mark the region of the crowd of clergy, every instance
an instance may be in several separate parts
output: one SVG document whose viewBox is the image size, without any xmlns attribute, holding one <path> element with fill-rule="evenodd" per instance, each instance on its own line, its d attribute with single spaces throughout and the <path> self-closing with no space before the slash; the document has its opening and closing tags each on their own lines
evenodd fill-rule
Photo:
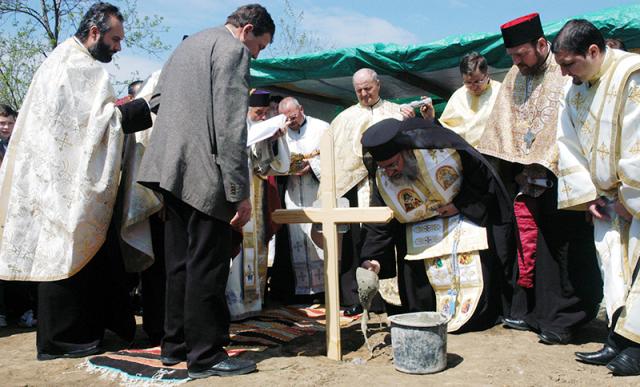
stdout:
<svg viewBox="0 0 640 387">
<path fill-rule="evenodd" d="M 7 105 L 0 105 L 0 311 L 0 327 L 7 325 L 3 289 L 16 281 L 37 283 L 37 296 L 19 306 L 20 321 L 37 326 L 37 359 L 91 356 L 99 352 L 106 328 L 131 343 L 135 334 L 134 310 L 141 310 L 149 345 L 160 345 L 163 365 L 186 361 L 191 378 L 254 372 L 256 363 L 226 356 L 230 322 L 257 316 L 267 306 L 324 302 L 325 280 L 322 230 L 311 224 L 276 224 L 271 216 L 275 210 L 317 207 L 321 178 L 334 176 L 337 202 L 350 207 L 388 206 L 395 218 L 386 224 L 354 223 L 340 229 L 340 300 L 345 315 L 362 314 L 355 274 L 358 267 L 374 271 L 385 284 L 369 310 L 382 314 L 438 311 L 449 317 L 448 332 L 485 330 L 501 324 L 508 329 L 536 332 L 542 345 L 570 344 L 580 327 L 597 317 L 603 303 L 609 330 L 601 350 L 575 353 L 577 361 L 607 367 L 615 376 L 640 375 L 640 140 L 640 55 L 626 51 L 621 40 L 606 39 L 594 25 L 584 19 L 569 20 L 552 41 L 546 40 L 538 13 L 523 16 L 500 26 L 505 49 L 514 63 L 501 82 L 492 78 L 486 58 L 474 51 L 460 58 L 461 87 L 452 94 L 439 118 L 430 99 L 422 96 L 417 107 L 401 105 L 379 97 L 385 86 L 373 69 L 361 68 L 352 77 L 356 102 L 328 122 L 308 115 L 297 97 L 248 88 L 249 63 L 271 42 L 276 27 L 265 7 L 255 4 L 239 7 L 222 25 L 185 38 L 161 70 L 129 87 L 129 95 L 116 101 L 108 75 L 98 62 L 109 62 L 124 37 L 123 17 L 115 6 L 100 1 L 87 12 L 75 36 L 58 46 L 37 71 L 19 113 Z M 322 136 L 333 137 L 335 171 L 320 170 Z"/>
</svg>

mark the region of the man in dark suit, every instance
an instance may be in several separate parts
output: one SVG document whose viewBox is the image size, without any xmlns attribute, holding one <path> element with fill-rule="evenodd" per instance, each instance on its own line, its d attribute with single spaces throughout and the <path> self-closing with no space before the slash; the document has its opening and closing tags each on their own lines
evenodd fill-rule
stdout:
<svg viewBox="0 0 640 387">
<path fill-rule="evenodd" d="M 255 362 L 229 357 L 223 347 L 229 343 L 229 314 L 225 294 L 232 252 L 231 239 L 232 228 L 239 230 L 250 218 L 248 157 L 246 147 L 247 134 L 246 121 L 249 92 L 249 62 L 272 41 L 275 26 L 267 10 L 259 5 L 254 4 L 240 7 L 228 17 L 225 25 L 202 31 L 185 39 L 178 47 L 165 65 L 151 101 L 152 109 L 159 109 L 150 143 L 142 162 L 137 181 L 163 194 L 167 213 L 165 234 L 167 287 L 165 334 L 162 343 L 162 362 L 167 365 L 186 360 L 190 378 L 202 378 L 214 375 L 236 375 L 255 371 Z"/>
</svg>

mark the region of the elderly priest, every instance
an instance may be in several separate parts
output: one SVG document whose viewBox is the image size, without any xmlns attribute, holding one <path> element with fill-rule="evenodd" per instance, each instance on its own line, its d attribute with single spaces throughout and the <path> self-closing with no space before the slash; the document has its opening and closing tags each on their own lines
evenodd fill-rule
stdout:
<svg viewBox="0 0 640 387">
<path fill-rule="evenodd" d="M 362 138 L 363 147 L 369 152 L 379 167 L 374 173 L 371 206 L 390 206 L 396 218 L 388 224 L 363 224 L 362 266 L 380 273 L 381 279 L 396 276 L 396 264 L 402 308 L 407 312 L 438 310 L 451 316 L 448 331 L 464 331 L 485 329 L 499 322 L 503 264 L 514 252 L 496 250 L 504 235 L 495 235 L 492 226 L 510 224 L 513 217 L 505 189 L 491 167 L 483 157 L 458 135 L 429 121 L 417 118 L 402 122 L 395 119 L 385 119 L 367 129 Z"/>
</svg>

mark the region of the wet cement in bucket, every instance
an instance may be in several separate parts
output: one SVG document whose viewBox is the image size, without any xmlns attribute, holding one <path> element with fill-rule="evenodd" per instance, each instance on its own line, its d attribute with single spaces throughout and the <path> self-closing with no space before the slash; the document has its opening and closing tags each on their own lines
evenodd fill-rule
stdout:
<svg viewBox="0 0 640 387">
<path fill-rule="evenodd" d="M 437 312 L 417 312 L 390 316 L 391 328 L 391 337 L 395 368 L 399 371 L 414 374 L 426 374 L 438 372 L 446 368 L 447 362 L 446 352 L 447 334 L 447 317 Z"/>
</svg>

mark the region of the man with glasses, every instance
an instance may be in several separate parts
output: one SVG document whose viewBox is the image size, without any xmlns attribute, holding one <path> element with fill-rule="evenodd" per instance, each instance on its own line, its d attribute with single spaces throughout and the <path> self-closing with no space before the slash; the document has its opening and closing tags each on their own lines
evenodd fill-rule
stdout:
<svg viewBox="0 0 640 387">
<path fill-rule="evenodd" d="M 464 86 L 456 90 L 449 100 L 439 120 L 441 124 L 457 133 L 473 146 L 477 146 L 484 130 L 486 122 L 492 109 L 500 87 L 500 82 L 491 79 L 488 73 L 488 65 L 486 59 L 474 51 L 465 55 L 462 59 L 459 66 Z"/>
<path fill-rule="evenodd" d="M 571 78 L 564 77 L 550 52 L 550 44 L 545 38 L 538 14 L 530 14 L 504 24 L 501 29 L 505 47 L 514 64 L 504 79 L 477 149 L 483 154 L 491 156 L 513 201 L 518 229 L 517 248 L 517 281 L 515 285 L 511 308 L 504 316 L 504 326 L 516 329 L 536 331 L 541 342 L 547 344 L 567 344 L 572 338 L 573 328 L 595 317 L 602 294 L 593 244 L 593 229 L 582 213 L 557 210 L 557 160 L 556 131 L 559 103 L 564 87 Z"/>
</svg>

